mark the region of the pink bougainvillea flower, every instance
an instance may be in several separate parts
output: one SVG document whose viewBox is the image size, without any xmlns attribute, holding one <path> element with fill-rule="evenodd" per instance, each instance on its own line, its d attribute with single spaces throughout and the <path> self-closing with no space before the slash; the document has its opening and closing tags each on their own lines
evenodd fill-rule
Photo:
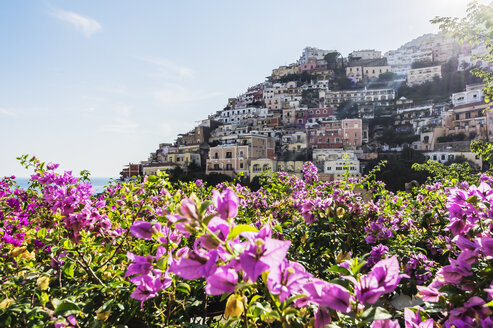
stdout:
<svg viewBox="0 0 493 328">
<path fill-rule="evenodd" d="M 271 269 L 268 278 L 268 286 L 271 293 L 275 295 L 279 295 L 279 301 L 282 302 L 292 295 L 302 293 L 301 287 L 312 274 L 307 273 L 302 265 L 296 262 L 292 262 L 285 259 L 279 266 Z"/>
<path fill-rule="evenodd" d="M 238 213 L 239 198 L 235 192 L 232 189 L 228 188 L 221 193 L 217 190 L 213 190 L 213 195 L 212 197 L 215 208 L 216 207 L 219 214 L 222 219 L 225 220 L 236 217 Z"/>
<path fill-rule="evenodd" d="M 219 267 L 215 272 L 207 277 L 206 282 L 206 286 L 205 290 L 207 294 L 212 295 L 220 295 L 226 293 L 230 293 L 234 291 L 237 283 L 238 283 L 238 275 L 235 269 L 230 267 Z"/>
<path fill-rule="evenodd" d="M 327 282 L 313 277 L 310 282 L 306 283 L 302 286 L 303 292 L 307 295 L 306 300 L 302 300 L 302 302 L 309 302 L 328 307 L 340 312 L 347 313 L 351 311 L 351 295 L 347 289 L 337 284 Z M 297 302 L 298 305 L 302 303 Z"/>
<path fill-rule="evenodd" d="M 409 308 L 405 308 L 404 312 L 405 326 L 407 328 L 433 328 L 434 326 L 434 320 L 432 319 L 428 319 L 424 321 L 422 321 L 421 316 L 419 313 L 421 309 L 418 305 L 416 313 L 410 309 Z"/>
<path fill-rule="evenodd" d="M 427 302 L 438 302 L 440 296 L 444 294 L 437 289 L 429 286 L 428 287 L 422 286 L 417 286 L 418 292 L 419 290 L 418 296 Z"/>
<path fill-rule="evenodd" d="M 329 309 L 328 309 L 324 307 L 318 307 L 314 312 L 314 320 L 313 327 L 316 328 L 324 328 L 331 323 L 331 317 Z"/>
<path fill-rule="evenodd" d="M 397 320 L 385 319 L 381 319 L 383 320 L 376 320 L 372 322 L 371 328 L 400 328 L 400 326 Z"/>
<path fill-rule="evenodd" d="M 152 238 L 153 233 L 152 228 L 152 223 L 140 220 L 139 220 L 134 222 L 130 228 L 130 232 L 134 237 L 147 240 L 151 240 Z"/>
<path fill-rule="evenodd" d="M 280 265 L 284 260 L 291 243 L 290 241 L 282 241 L 265 236 L 262 229 L 257 235 L 256 239 L 250 242 L 246 249 L 240 256 L 240 263 L 243 270 L 251 281 L 256 281 L 257 279 L 263 272 Z"/>
<path fill-rule="evenodd" d="M 202 249 L 191 250 L 185 247 L 180 257 L 171 264 L 170 268 L 170 272 L 172 272 L 187 280 L 209 277 L 208 276 L 214 272 L 216 267 L 215 265 L 218 258 L 218 252 L 214 250 L 208 252 Z"/>
</svg>

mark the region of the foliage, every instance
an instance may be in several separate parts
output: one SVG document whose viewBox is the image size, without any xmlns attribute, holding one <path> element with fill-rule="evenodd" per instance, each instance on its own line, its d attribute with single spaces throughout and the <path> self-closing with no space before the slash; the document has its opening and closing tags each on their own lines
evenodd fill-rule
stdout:
<svg viewBox="0 0 493 328">
<path fill-rule="evenodd" d="M 431 22 L 439 25 L 441 31 L 448 33 L 454 37 L 459 38 L 460 41 L 469 43 L 475 45 L 486 44 L 488 50 L 486 54 L 478 56 L 475 58 L 489 63 L 493 62 L 493 50 L 491 42 L 493 38 L 493 6 L 480 4 L 476 1 L 473 1 L 468 4 L 467 15 L 461 19 L 454 17 L 435 17 Z M 481 79 L 485 84 L 484 92 L 485 96 L 485 100 L 487 103 L 491 101 L 493 94 L 493 73 L 483 69 L 477 68 L 472 72 Z"/>
<path fill-rule="evenodd" d="M 137 181 L 108 186 L 102 195 L 91 195 L 91 186 L 65 172 L 57 172 L 58 165 L 25 156 L 22 163 L 34 170 L 28 190 L 21 190 L 10 176 L 0 181 L 0 282 L 0 326 L 11 327 L 306 327 L 408 327 L 441 325 L 450 326 L 466 322 L 470 326 L 491 326 L 491 299 L 493 292 L 491 265 L 493 256 L 492 215 L 488 205 L 493 201 L 493 179 L 487 176 L 474 177 L 443 167 L 435 166 L 436 180 L 409 193 L 392 193 L 375 180 L 383 168 L 380 164 L 364 178 L 322 182 L 312 164 L 304 165 L 304 180 L 282 173 L 260 177 L 257 192 L 233 183 L 224 183 L 212 188 L 199 181 L 172 185 L 164 173 Z M 406 296 L 420 296 L 422 306 L 404 307 L 397 300 Z M 416 156 L 407 150 L 401 156 L 408 161 Z"/>
<path fill-rule="evenodd" d="M 444 142 L 462 141 L 466 140 L 466 136 L 462 131 L 461 133 L 448 135 L 446 136 L 442 136 L 437 138 L 437 142 L 441 143 Z"/>
<path fill-rule="evenodd" d="M 387 72 L 380 74 L 377 80 L 377 81 L 381 82 L 392 81 L 396 79 L 397 78 L 397 74 L 392 72 Z"/>
<path fill-rule="evenodd" d="M 343 101 L 337 106 L 336 113 L 336 118 L 339 120 L 351 118 L 357 118 L 359 113 L 358 104 L 351 101 Z"/>
<path fill-rule="evenodd" d="M 319 90 L 317 89 L 308 89 L 302 91 L 302 97 L 301 104 L 307 105 L 310 108 L 315 108 L 319 107 Z"/>
<path fill-rule="evenodd" d="M 417 61 L 413 62 L 411 67 L 412 69 L 423 68 L 428 67 L 440 65 L 436 63 L 435 62 L 423 60 L 424 61 Z"/>
<path fill-rule="evenodd" d="M 435 77 L 433 81 L 426 82 L 420 85 L 410 86 L 404 84 L 400 86 L 397 92 L 399 97 L 405 97 L 409 99 L 413 99 L 417 104 L 432 100 L 434 102 L 444 102 L 448 101 L 452 93 L 460 92 L 464 90 L 465 85 L 481 81 L 477 77 L 471 74 L 471 71 L 456 71 L 456 65 L 453 71 L 449 72 L 444 69 L 442 72 L 442 78 Z M 445 68 L 448 65 L 444 65 Z"/>
</svg>

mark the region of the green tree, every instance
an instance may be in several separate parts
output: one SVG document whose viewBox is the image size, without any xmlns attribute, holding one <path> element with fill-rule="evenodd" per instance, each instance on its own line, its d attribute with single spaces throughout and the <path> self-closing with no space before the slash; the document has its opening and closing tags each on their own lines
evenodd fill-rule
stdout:
<svg viewBox="0 0 493 328">
<path fill-rule="evenodd" d="M 476 59 L 493 63 L 493 48 L 492 44 L 493 38 L 493 4 L 487 5 L 479 4 L 476 0 L 469 3 L 466 16 L 462 18 L 452 17 L 435 17 L 431 22 L 439 25 L 440 30 L 458 38 L 462 42 L 466 42 L 474 45 L 481 44 L 487 44 L 487 54 L 476 56 Z M 479 68 L 474 68 L 473 73 L 482 79 L 485 84 L 484 92 L 485 96 L 485 100 L 488 104 L 493 97 L 493 73 L 489 71 Z"/>
</svg>

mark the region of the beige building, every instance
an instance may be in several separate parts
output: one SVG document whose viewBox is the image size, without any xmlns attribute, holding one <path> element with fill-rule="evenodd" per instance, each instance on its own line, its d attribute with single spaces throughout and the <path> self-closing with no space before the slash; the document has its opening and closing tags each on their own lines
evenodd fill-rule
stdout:
<svg viewBox="0 0 493 328">
<path fill-rule="evenodd" d="M 313 149 L 313 162 L 324 174 L 324 179 L 331 181 L 341 179 L 345 176 L 352 178 L 361 176 L 360 171 L 360 162 L 356 154 L 362 154 L 362 151 L 349 151 L 341 149 Z"/>
<path fill-rule="evenodd" d="M 294 175 L 301 179 L 303 176 L 303 161 L 278 161 L 270 159 L 265 158 L 261 159 L 252 160 L 250 164 L 250 170 L 249 174 L 250 180 L 258 176 L 263 175 L 271 176 L 273 172 L 285 172 L 289 174 Z"/>
<path fill-rule="evenodd" d="M 306 132 L 302 131 L 295 131 L 297 132 L 289 133 L 285 134 L 282 138 L 283 149 L 290 151 L 302 151 L 306 149 L 307 147 L 307 141 Z"/>
<path fill-rule="evenodd" d="M 274 138 L 261 135 L 244 135 L 246 136 L 241 136 L 232 143 L 215 146 L 210 148 L 209 155 L 206 166 L 206 174 L 215 173 L 221 173 L 233 177 L 241 173 L 247 178 L 249 174 L 249 165 L 251 160 L 262 158 L 274 158 L 275 142 Z"/>
<path fill-rule="evenodd" d="M 469 151 L 434 151 L 432 152 L 425 152 L 424 154 L 427 160 L 431 160 L 445 164 L 445 163 L 453 161 L 461 157 L 464 158 L 473 165 L 473 169 L 482 170 L 482 159 L 476 154 Z"/>
<path fill-rule="evenodd" d="M 299 66 L 294 63 L 286 66 L 281 66 L 277 68 L 272 70 L 272 72 L 271 76 L 273 79 L 277 79 L 284 76 L 292 74 L 298 74 L 299 72 Z"/>
<path fill-rule="evenodd" d="M 444 119 L 445 135 L 454 135 L 462 133 L 465 134 L 466 138 L 470 140 L 477 139 L 484 140 L 488 140 L 489 133 L 488 130 L 488 122 L 491 116 L 491 112 L 485 110 L 490 107 L 487 103 L 480 101 L 481 102 L 471 103 L 454 107 L 453 111 L 448 113 L 448 117 Z"/>
<path fill-rule="evenodd" d="M 348 78 L 352 78 L 356 80 L 358 82 L 363 80 L 363 67 L 361 66 L 353 66 L 349 67 L 346 67 L 346 75 Z"/>
<path fill-rule="evenodd" d="M 166 155 L 165 156 L 165 162 L 180 166 L 180 167 L 184 168 L 193 163 L 194 164 L 200 167 L 201 165 L 201 157 L 199 153 L 191 152 L 171 152 Z"/>
<path fill-rule="evenodd" d="M 294 175 L 300 179 L 304 178 L 303 177 L 303 168 L 304 162 L 302 161 L 278 161 L 277 164 L 277 171 L 280 172 L 285 172 L 291 175 Z"/>
<path fill-rule="evenodd" d="M 378 59 L 382 57 L 382 55 L 381 51 L 377 51 L 373 49 L 366 49 L 362 50 L 356 50 L 352 52 L 349 54 L 349 58 L 356 59 L 368 60 L 369 59 Z"/>
<path fill-rule="evenodd" d="M 367 66 L 363 67 L 364 72 L 363 73 L 364 78 L 371 80 L 371 79 L 378 78 L 381 74 L 391 72 L 391 66 L 386 65 L 388 66 Z"/>
<path fill-rule="evenodd" d="M 154 175 L 158 172 L 156 171 L 166 172 L 180 166 L 178 164 L 170 163 L 154 163 L 152 164 L 146 164 L 142 166 L 143 173 L 145 176 Z"/>
<path fill-rule="evenodd" d="M 436 77 L 442 78 L 441 67 L 439 64 L 438 66 L 424 67 L 422 68 L 410 69 L 407 74 L 407 85 L 412 86 L 422 84 L 429 81 L 434 81 L 432 80 Z"/>
</svg>

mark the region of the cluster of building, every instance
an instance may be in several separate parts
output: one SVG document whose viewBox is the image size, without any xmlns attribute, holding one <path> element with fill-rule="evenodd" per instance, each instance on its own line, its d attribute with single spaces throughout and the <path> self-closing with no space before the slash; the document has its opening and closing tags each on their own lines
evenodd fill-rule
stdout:
<svg viewBox="0 0 493 328">
<path fill-rule="evenodd" d="M 379 152 L 397 151 L 406 145 L 422 153 L 429 159 L 445 162 L 463 157 L 481 168 L 481 160 L 468 151 L 470 140 L 493 140 L 493 114 L 487 112 L 481 85 L 465 86 L 464 91 L 451 96 L 450 102 L 415 105 L 413 100 L 398 96 L 395 87 L 371 88 L 371 84 L 392 73 L 401 77 L 403 83 L 413 86 L 441 77 L 441 65 L 454 56 L 461 61 L 458 70 L 479 66 L 488 68 L 485 64 L 475 61 L 473 55 L 483 51 L 480 46 L 474 47 L 460 46 L 455 40 L 439 34 L 423 36 L 385 54 L 375 50 L 355 50 L 345 59 L 336 51 L 307 47 L 297 62 L 274 69 L 266 81 L 251 87 L 237 97 L 228 99 L 227 106 L 201 121 L 193 130 L 178 136 L 174 143 L 164 143 L 144 161 L 139 164 L 131 164 L 122 171 L 122 177 L 155 174 L 157 170 L 168 171 L 178 167 L 185 170 L 201 170 L 208 174 L 218 173 L 250 180 L 262 174 L 281 171 L 301 176 L 304 161 L 310 160 L 317 166 L 323 179 L 332 180 L 345 176 L 358 177 L 368 161 L 379 158 Z M 389 144 L 379 139 L 389 127 L 397 133 L 414 136 L 413 140 L 399 145 Z M 348 80 L 366 87 L 344 89 L 336 87 L 335 78 L 342 70 Z M 353 104 L 357 104 L 357 112 L 351 117 L 344 118 L 336 113 Z M 390 118 L 393 126 L 385 126 L 377 122 L 383 116 Z"/>
</svg>

